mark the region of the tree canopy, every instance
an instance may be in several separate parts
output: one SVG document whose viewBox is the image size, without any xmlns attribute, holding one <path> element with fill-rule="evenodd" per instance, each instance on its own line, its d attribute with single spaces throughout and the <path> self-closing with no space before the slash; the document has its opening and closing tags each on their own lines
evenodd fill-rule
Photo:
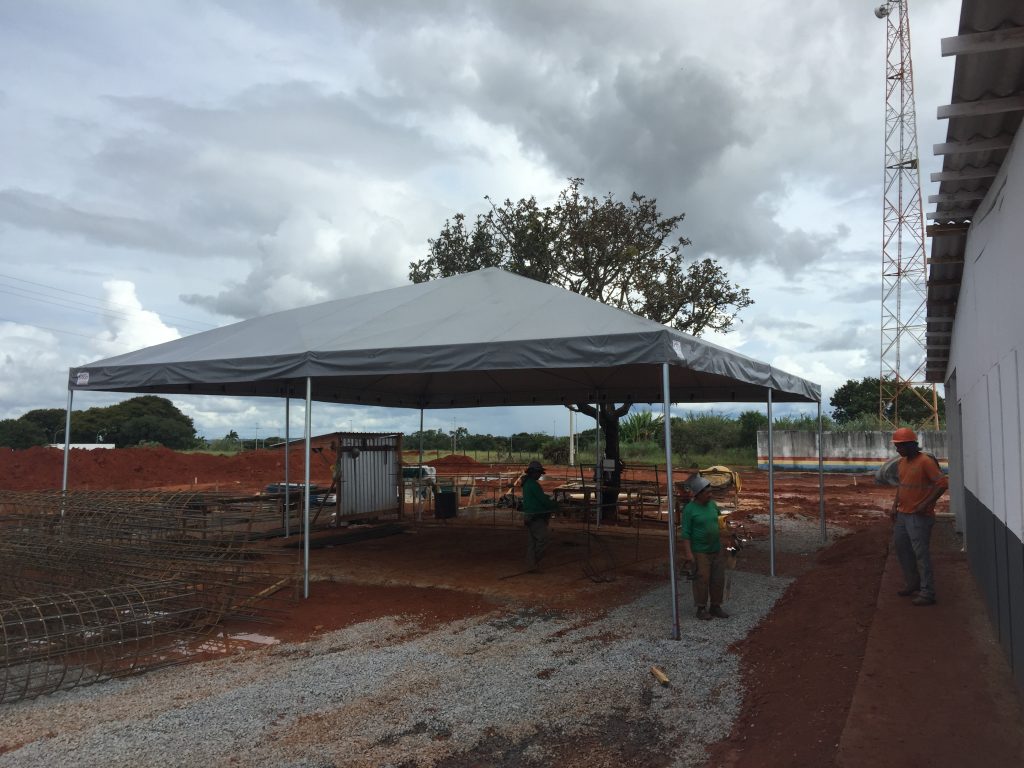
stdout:
<svg viewBox="0 0 1024 768">
<path fill-rule="evenodd" d="M 685 214 L 662 216 L 656 200 L 633 192 L 628 203 L 617 200 L 610 194 L 602 198 L 582 194 L 583 179 L 573 178 L 551 206 L 540 207 L 535 197 L 496 204 L 489 198 L 491 210 L 479 215 L 469 230 L 464 213 L 446 221 L 436 239 L 430 239 L 427 258 L 410 264 L 410 281 L 419 283 L 489 267 L 499 268 L 566 289 L 697 336 L 705 330 L 731 330 L 739 311 L 753 303 L 748 290 L 731 283 L 719 264 L 709 257 L 686 264 L 682 249 L 691 242 L 676 234 Z"/>
<path fill-rule="evenodd" d="M 117 448 L 147 443 L 157 443 L 173 449 L 192 448 L 197 441 L 193 420 L 181 412 L 171 401 L 161 397 L 147 395 L 129 399 L 113 405 L 71 412 L 71 443 L 113 443 Z M 64 441 L 65 413 L 64 409 L 36 409 L 25 414 L 0 430 L 0 445 L 17 448 L 49 443 L 59 443 Z"/>
<path fill-rule="evenodd" d="M 836 390 L 830 401 L 832 408 L 832 417 L 840 426 L 860 419 L 870 420 L 879 418 L 880 380 L 876 377 L 865 377 L 859 381 L 849 380 Z M 930 410 L 922 399 L 928 401 L 931 397 L 931 390 L 926 387 L 915 387 L 920 396 L 908 389 L 902 392 L 898 400 L 898 408 L 899 418 L 902 423 L 920 423 L 930 417 Z M 940 396 L 938 400 L 938 410 L 940 422 L 945 422 L 944 399 Z"/>
</svg>

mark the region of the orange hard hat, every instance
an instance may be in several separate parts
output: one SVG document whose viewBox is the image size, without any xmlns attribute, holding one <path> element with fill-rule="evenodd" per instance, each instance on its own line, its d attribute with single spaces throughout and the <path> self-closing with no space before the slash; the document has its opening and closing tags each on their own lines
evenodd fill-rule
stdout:
<svg viewBox="0 0 1024 768">
<path fill-rule="evenodd" d="M 912 429 L 906 427 L 902 427 L 895 430 L 892 437 L 892 443 L 917 442 L 917 436 Z"/>
</svg>

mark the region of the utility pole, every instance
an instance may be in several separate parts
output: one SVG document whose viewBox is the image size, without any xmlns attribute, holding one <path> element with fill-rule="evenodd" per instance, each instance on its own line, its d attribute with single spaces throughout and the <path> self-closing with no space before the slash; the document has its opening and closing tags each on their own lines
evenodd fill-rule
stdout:
<svg viewBox="0 0 1024 768">
<path fill-rule="evenodd" d="M 885 79 L 885 145 L 884 160 L 879 421 L 881 429 L 891 429 L 900 425 L 899 397 L 909 389 L 931 411 L 924 425 L 938 430 L 937 396 L 934 385 L 925 381 L 926 352 L 927 262 L 917 139 L 908 0 L 888 0 L 874 9 L 875 17 L 885 20 L 887 33 Z M 931 387 L 930 397 L 924 397 L 918 388 Z"/>
</svg>

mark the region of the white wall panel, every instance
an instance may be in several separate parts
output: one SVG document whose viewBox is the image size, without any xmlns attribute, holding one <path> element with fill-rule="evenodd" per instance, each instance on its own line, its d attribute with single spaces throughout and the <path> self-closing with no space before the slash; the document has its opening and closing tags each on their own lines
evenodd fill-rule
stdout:
<svg viewBox="0 0 1024 768">
<path fill-rule="evenodd" d="M 1024 541 L 1024 515 L 1021 510 L 1024 499 L 1024 482 L 1022 440 L 1021 406 L 1022 401 L 1020 364 L 1021 356 L 1015 349 L 1000 362 L 1000 387 L 1002 407 L 1003 429 L 1002 463 L 1005 493 L 1005 507 L 1002 514 L 1008 529 L 1020 539 Z"/>
<path fill-rule="evenodd" d="M 998 364 L 987 375 L 988 393 L 988 410 L 989 452 L 990 458 L 988 483 L 991 487 L 991 503 L 987 505 L 997 518 L 1005 522 L 1005 512 L 1006 506 L 1003 437 L 1004 430 L 1000 389 L 1001 378 Z"/>
<path fill-rule="evenodd" d="M 991 474 L 990 465 L 986 463 L 990 453 L 990 444 L 988 430 L 988 398 L 987 383 L 983 378 L 980 383 L 965 393 L 962 399 L 964 458 L 964 486 L 980 501 L 990 507 L 991 503 Z M 985 499 L 986 492 L 989 498 Z"/>
</svg>

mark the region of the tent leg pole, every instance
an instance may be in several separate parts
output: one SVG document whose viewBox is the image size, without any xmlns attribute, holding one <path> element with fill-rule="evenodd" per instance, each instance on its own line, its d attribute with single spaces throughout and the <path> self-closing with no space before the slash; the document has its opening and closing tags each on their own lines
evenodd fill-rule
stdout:
<svg viewBox="0 0 1024 768">
<path fill-rule="evenodd" d="M 600 449 L 601 437 L 601 429 L 600 416 L 601 412 L 600 393 L 598 392 L 595 398 L 596 440 L 595 445 L 595 475 L 594 479 L 595 487 L 595 523 L 597 527 L 600 527 L 602 515 L 602 492 L 603 470 L 602 454 Z"/>
<path fill-rule="evenodd" d="M 417 473 L 416 500 L 415 506 L 417 522 L 422 522 L 425 503 L 425 499 L 422 497 L 424 456 L 423 457 L 424 441 L 424 410 L 421 406 L 420 411 L 419 438 L 419 465 Z"/>
<path fill-rule="evenodd" d="M 776 576 L 775 519 L 774 474 L 774 463 L 772 391 L 770 387 L 767 392 L 768 443 L 768 463 L 769 531 L 770 573 L 772 577 Z"/>
<path fill-rule="evenodd" d="M 283 521 L 284 534 L 286 538 L 290 536 L 290 468 L 289 462 L 290 446 L 290 391 L 286 391 L 285 408 L 285 451 L 284 464 L 285 494 L 283 514 Z"/>
<path fill-rule="evenodd" d="M 306 377 L 305 415 L 304 430 L 305 439 L 304 444 L 304 497 L 303 520 L 304 539 L 303 544 L 303 598 L 309 598 L 310 527 L 310 494 L 311 486 L 310 482 L 311 436 L 311 403 L 312 381 L 311 377 Z"/>
<path fill-rule="evenodd" d="M 63 450 L 63 459 L 62 482 L 61 489 L 63 494 L 67 492 L 70 443 L 71 419 L 73 396 L 73 390 L 69 388 L 67 400 L 65 422 L 65 438 Z"/>
<path fill-rule="evenodd" d="M 823 456 L 823 428 L 822 405 L 819 399 L 818 404 L 818 469 L 819 491 L 819 512 L 821 540 L 823 544 L 827 541 L 827 533 L 825 516 L 824 487 Z"/>
<path fill-rule="evenodd" d="M 679 610 L 677 573 L 676 562 L 676 533 L 673 490 L 672 444 L 671 439 L 670 404 L 669 367 L 667 363 L 663 363 L 662 369 L 663 389 L 663 401 L 666 472 L 668 487 L 667 501 L 668 513 L 667 527 L 669 542 L 669 554 L 670 576 L 672 608 L 672 631 L 671 640 L 681 640 Z"/>
</svg>

